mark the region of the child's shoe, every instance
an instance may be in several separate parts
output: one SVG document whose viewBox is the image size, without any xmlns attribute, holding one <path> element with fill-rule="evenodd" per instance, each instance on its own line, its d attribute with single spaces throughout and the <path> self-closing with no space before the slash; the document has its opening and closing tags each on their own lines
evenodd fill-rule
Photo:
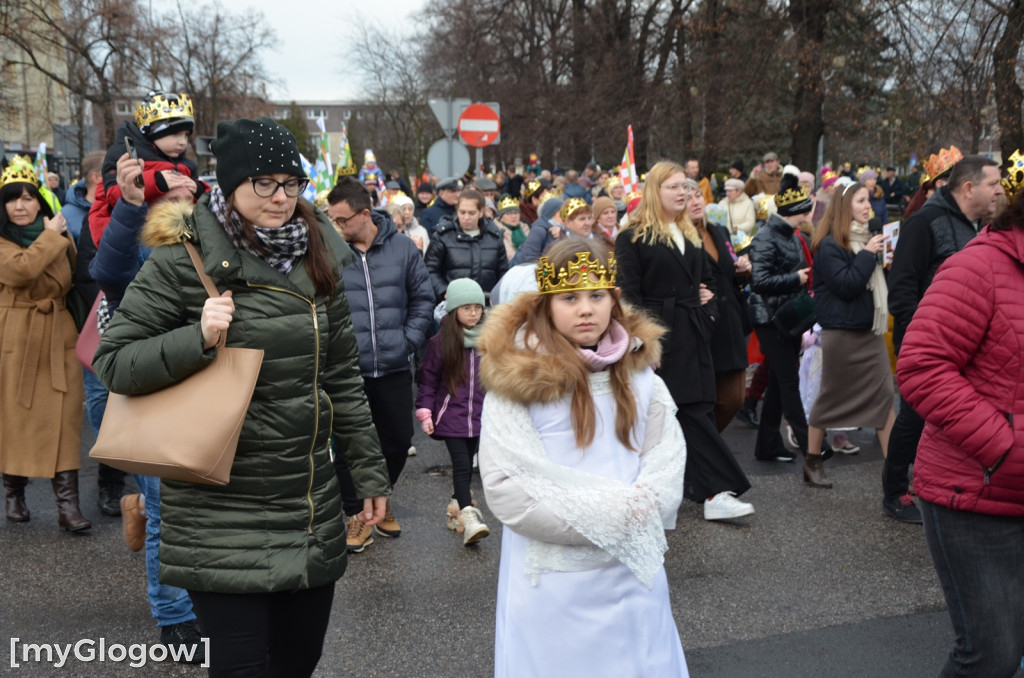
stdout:
<svg viewBox="0 0 1024 678">
<path fill-rule="evenodd" d="M 460 519 L 463 529 L 463 540 L 464 546 L 468 546 L 481 540 L 489 535 L 489 529 L 483 522 L 479 509 L 472 506 L 467 506 L 460 511 Z"/>
<path fill-rule="evenodd" d="M 447 528 L 459 534 L 462 534 L 464 530 L 460 518 L 460 511 L 457 500 L 452 498 L 446 508 Z"/>
</svg>

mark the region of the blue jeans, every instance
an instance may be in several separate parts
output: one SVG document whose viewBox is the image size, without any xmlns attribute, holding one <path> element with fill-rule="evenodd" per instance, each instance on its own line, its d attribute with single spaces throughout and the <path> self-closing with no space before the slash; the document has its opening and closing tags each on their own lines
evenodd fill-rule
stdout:
<svg viewBox="0 0 1024 678">
<path fill-rule="evenodd" d="M 88 421 L 94 433 L 98 435 L 104 414 L 108 396 L 108 389 L 93 372 L 83 367 L 83 382 L 84 386 Z M 109 486 L 123 486 L 126 472 L 98 463 L 98 483 L 100 487 Z"/>
<path fill-rule="evenodd" d="M 955 644 L 940 674 L 940 678 L 966 677 L 993 678 L 1013 676 L 1020 665 L 1024 647 L 1024 519 L 995 516 L 956 510 L 921 501 L 926 536 L 935 568 L 942 586 L 955 635 Z"/>
<path fill-rule="evenodd" d="M 83 377 L 88 420 L 95 434 L 98 434 L 104 413 L 108 395 L 108 390 L 96 375 L 90 370 L 83 368 L 84 378 Z"/>
<path fill-rule="evenodd" d="M 132 474 L 144 498 L 147 519 L 145 544 L 147 579 L 147 592 L 153 616 L 159 627 L 174 625 L 195 619 L 192 607 L 192 602 L 186 590 L 177 587 L 159 584 L 159 554 L 161 517 L 160 510 L 160 478 Z"/>
</svg>

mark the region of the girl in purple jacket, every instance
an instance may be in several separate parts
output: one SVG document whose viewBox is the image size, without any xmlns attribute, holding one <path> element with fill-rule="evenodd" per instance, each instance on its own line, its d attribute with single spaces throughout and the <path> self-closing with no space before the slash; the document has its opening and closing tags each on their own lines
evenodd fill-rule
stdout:
<svg viewBox="0 0 1024 678">
<path fill-rule="evenodd" d="M 483 392 L 479 378 L 479 355 L 476 349 L 476 341 L 483 315 L 485 298 L 481 287 L 471 279 L 462 278 L 450 281 L 446 294 L 446 315 L 440 323 L 440 331 L 428 342 L 424 359 L 417 375 L 418 391 L 416 402 L 416 415 L 425 433 L 437 439 L 444 440 L 452 460 L 453 496 L 447 508 L 447 528 L 463 534 L 463 545 L 473 544 L 489 535 L 489 529 L 483 522 L 479 509 L 474 506 L 470 491 L 473 456 L 478 452 Z"/>
</svg>

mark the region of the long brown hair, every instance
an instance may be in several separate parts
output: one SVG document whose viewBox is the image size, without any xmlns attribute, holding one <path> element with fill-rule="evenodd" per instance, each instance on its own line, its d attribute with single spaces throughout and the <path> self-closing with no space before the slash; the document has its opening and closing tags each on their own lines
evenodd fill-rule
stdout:
<svg viewBox="0 0 1024 678">
<path fill-rule="evenodd" d="M 526 337 L 536 337 L 536 343 L 529 342 L 528 350 L 546 352 L 559 358 L 574 382 L 570 411 L 576 444 L 583 449 L 593 443 L 596 427 L 596 412 L 589 384 L 590 368 L 574 345 L 555 329 L 551 316 L 551 301 L 553 294 L 538 295 L 528 314 L 525 325 Z M 630 373 L 621 360 L 609 367 L 612 389 L 616 404 L 616 438 L 630 450 L 637 450 L 633 436 L 637 418 L 637 408 L 630 381 Z M 580 253 L 589 254 L 603 265 L 608 266 L 609 250 L 601 241 L 572 238 L 557 243 L 550 247 L 546 255 L 550 264 L 557 270 L 564 267 Z M 630 325 L 617 295 L 612 294 L 613 302 L 611 318 L 621 324 L 628 332 Z"/>
<path fill-rule="evenodd" d="M 811 243 L 811 250 L 815 253 L 826 236 L 831 235 L 838 245 L 846 250 L 850 250 L 850 233 L 853 220 L 852 211 L 852 203 L 857 193 L 861 190 L 868 190 L 861 182 L 837 187 L 824 216 L 816 228 Z"/>
<path fill-rule="evenodd" d="M 303 199 L 297 199 L 295 212 L 289 217 L 289 221 L 297 215 L 305 221 L 308 227 L 308 248 L 305 257 L 305 266 L 318 295 L 326 298 L 329 304 L 333 300 L 337 292 L 340 273 L 334 265 L 329 253 L 328 248 L 321 232 L 319 219 L 312 205 Z M 256 236 L 253 225 L 238 212 L 242 226 L 241 235 L 255 252 L 269 253 Z M 227 206 L 236 212 L 233 201 L 233 193 L 225 198 Z"/>
<path fill-rule="evenodd" d="M 442 371 L 448 391 L 452 396 L 456 398 L 458 387 L 467 383 L 466 361 L 464 339 L 464 331 L 462 325 L 458 322 L 456 314 L 457 309 L 453 309 L 441 319 L 439 332 L 441 345 Z"/>
</svg>

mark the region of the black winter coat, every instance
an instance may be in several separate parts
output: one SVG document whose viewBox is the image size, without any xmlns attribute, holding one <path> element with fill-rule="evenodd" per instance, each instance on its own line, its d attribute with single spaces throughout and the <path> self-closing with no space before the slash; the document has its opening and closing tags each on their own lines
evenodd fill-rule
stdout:
<svg viewBox="0 0 1024 678">
<path fill-rule="evenodd" d="M 433 239 L 441 221 L 448 219 L 454 219 L 456 214 L 456 206 L 447 204 L 438 196 L 430 206 L 422 210 L 418 218 L 421 226 L 426 229 L 431 240 Z"/>
<path fill-rule="evenodd" d="M 446 218 L 439 223 L 425 254 L 425 263 L 429 273 L 436 301 L 440 302 L 444 298 L 449 282 L 459 278 L 469 278 L 477 282 L 485 293 L 489 292 L 509 268 L 502 233 L 492 220 L 482 218 L 479 223 L 480 235 L 473 237 L 465 233 L 457 224 L 455 218 Z"/>
<path fill-rule="evenodd" d="M 710 345 L 718 316 L 717 290 L 710 259 L 703 248 L 698 248 L 687 242 L 684 254 L 673 245 L 647 244 L 640 241 L 632 242 L 633 228 L 627 228 L 618 234 L 615 244 L 618 271 L 617 282 L 626 301 L 649 312 L 667 328 L 668 332 L 662 339 L 663 349 L 661 365 L 657 373 L 665 382 L 677 404 L 714 403 L 716 395 L 715 377 Z M 699 286 L 702 282 L 717 296 L 702 307 L 699 300 Z"/>
<path fill-rule="evenodd" d="M 774 213 L 753 238 L 749 254 L 752 267 L 751 290 L 749 306 L 754 325 L 766 325 L 771 323 L 777 309 L 788 300 L 798 295 L 804 287 L 797 270 L 809 267 L 800 240 L 793 226 Z"/>
<path fill-rule="evenodd" d="M 814 304 L 817 321 L 824 329 L 871 330 L 874 319 L 874 305 L 872 292 L 866 286 L 877 264 L 876 256 L 865 249 L 855 255 L 851 250 L 844 249 L 830 236 L 825 236 L 814 256 L 813 270 Z"/>
<path fill-rule="evenodd" d="M 728 232 L 724 227 L 711 224 L 706 227 L 714 242 L 719 254 L 717 263 L 708 253 L 709 264 L 715 280 L 716 298 L 719 314 L 711 339 L 711 350 L 715 372 L 725 372 L 745 369 L 748 365 L 746 336 L 751 331 L 747 308 L 736 281 L 735 264 L 731 255 Z"/>
<path fill-rule="evenodd" d="M 923 207 L 902 224 L 888 279 L 888 308 L 893 317 L 893 344 L 898 353 L 904 335 L 918 306 L 940 265 L 951 256 L 964 248 L 978 233 L 978 227 L 963 214 L 947 186 L 938 189 Z"/>
<path fill-rule="evenodd" d="M 399 232 L 387 212 L 374 209 L 370 215 L 379 232 L 365 253 L 353 248 L 356 259 L 341 271 L 353 326 L 359 349 L 360 372 L 364 378 L 375 378 L 411 369 L 409 356 L 417 351 L 424 343 L 433 318 L 434 296 L 427 270 L 419 250 L 411 239 Z"/>
</svg>

